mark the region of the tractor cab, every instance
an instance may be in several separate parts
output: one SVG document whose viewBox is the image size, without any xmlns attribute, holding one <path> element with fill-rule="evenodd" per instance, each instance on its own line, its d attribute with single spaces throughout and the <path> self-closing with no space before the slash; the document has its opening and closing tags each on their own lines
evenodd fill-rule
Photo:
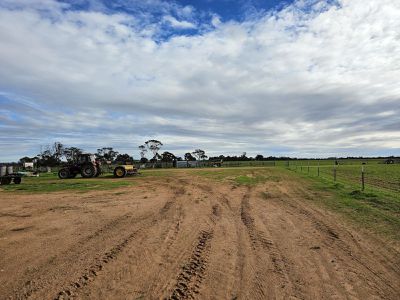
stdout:
<svg viewBox="0 0 400 300">
<path fill-rule="evenodd" d="M 77 162 L 80 164 L 92 163 L 94 164 L 96 163 L 96 159 L 95 155 L 91 154 L 80 154 L 77 158 Z"/>
</svg>

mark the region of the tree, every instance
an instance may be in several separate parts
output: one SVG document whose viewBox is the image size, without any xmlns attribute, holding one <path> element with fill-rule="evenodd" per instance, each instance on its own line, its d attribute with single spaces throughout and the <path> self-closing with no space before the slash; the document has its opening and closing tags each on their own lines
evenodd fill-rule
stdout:
<svg viewBox="0 0 400 300">
<path fill-rule="evenodd" d="M 153 153 L 153 156 L 152 160 L 159 160 L 157 159 L 161 157 L 158 154 L 159 151 L 163 145 L 160 141 L 156 140 L 149 140 L 145 142 L 145 143 L 148 149 Z"/>
<path fill-rule="evenodd" d="M 133 157 L 129 156 L 129 154 L 125 154 L 127 153 L 123 154 L 119 154 L 117 155 L 115 160 L 118 162 L 125 163 L 123 164 L 128 163 L 133 163 Z"/>
<path fill-rule="evenodd" d="M 37 164 L 40 166 L 55 166 L 59 165 L 61 161 L 60 159 L 63 153 L 63 146 L 60 142 L 56 142 L 51 146 L 49 145 L 41 146 L 41 150 L 39 154 L 37 156 Z"/>
<path fill-rule="evenodd" d="M 255 160 L 260 161 L 264 160 L 264 159 L 263 155 L 259 154 L 257 156 L 256 154 Z"/>
<path fill-rule="evenodd" d="M 64 156 L 67 160 L 69 162 L 75 161 L 77 157 L 81 154 L 82 154 L 83 150 L 79 148 L 75 147 L 65 147 L 63 153 Z"/>
<path fill-rule="evenodd" d="M 157 152 L 154 157 L 151 159 L 150 158 L 150 162 L 154 164 L 155 163 L 163 157 L 159 154 Z M 154 168 L 154 165 L 153 166 Z"/>
<path fill-rule="evenodd" d="M 176 158 L 176 157 L 173 153 L 166 151 L 161 155 L 161 160 L 164 162 L 173 162 Z"/>
<path fill-rule="evenodd" d="M 138 147 L 140 152 L 141 160 L 141 161 L 145 159 L 147 161 L 146 155 L 147 151 L 146 147 L 145 145 L 141 145 L 139 146 Z"/>
<path fill-rule="evenodd" d="M 195 161 L 196 159 L 192 154 L 188 152 L 189 153 L 185 153 L 184 158 L 186 161 Z"/>
<path fill-rule="evenodd" d="M 52 146 L 52 148 L 51 150 L 53 158 L 57 161 L 60 161 L 62 156 L 63 156 L 64 150 L 64 146 L 63 144 L 59 142 L 55 142 Z"/>
<path fill-rule="evenodd" d="M 118 152 L 113 150 L 113 148 L 111 147 L 102 147 L 104 148 L 97 149 L 97 152 L 96 157 L 101 160 L 104 161 L 113 161 L 118 154 Z"/>
<path fill-rule="evenodd" d="M 208 157 L 205 155 L 205 151 L 200 149 L 196 149 L 196 150 L 191 153 L 199 160 L 202 160 Z"/>
<path fill-rule="evenodd" d="M 246 155 L 248 154 L 245 152 L 244 151 L 240 157 L 240 160 L 243 161 L 249 160 L 248 159 Z"/>
<path fill-rule="evenodd" d="M 20 157 L 19 162 L 20 164 L 24 164 L 26 162 L 33 162 L 33 159 L 35 158 L 31 158 L 26 156 L 21 158 Z"/>
</svg>

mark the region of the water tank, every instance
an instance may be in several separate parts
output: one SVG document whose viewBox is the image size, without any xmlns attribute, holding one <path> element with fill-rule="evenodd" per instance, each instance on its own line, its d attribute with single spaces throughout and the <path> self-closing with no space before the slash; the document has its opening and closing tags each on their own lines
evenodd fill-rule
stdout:
<svg viewBox="0 0 400 300">
<path fill-rule="evenodd" d="M 7 174 L 12 174 L 13 172 L 13 166 L 8 166 L 7 169 Z"/>
<path fill-rule="evenodd" d="M 1 166 L 0 169 L 0 176 L 5 176 L 6 175 L 6 171 L 7 167 L 5 166 Z"/>
</svg>

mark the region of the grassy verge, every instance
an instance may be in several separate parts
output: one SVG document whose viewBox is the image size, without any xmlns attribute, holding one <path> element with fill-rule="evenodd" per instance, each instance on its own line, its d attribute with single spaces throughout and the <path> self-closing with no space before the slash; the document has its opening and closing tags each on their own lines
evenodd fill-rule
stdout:
<svg viewBox="0 0 400 300">
<path fill-rule="evenodd" d="M 360 191 L 359 185 L 348 183 L 349 184 L 337 183 L 322 177 L 310 176 L 309 175 L 288 171 L 295 177 L 305 179 L 311 184 L 310 188 L 317 192 L 315 197 L 308 198 L 322 206 L 323 206 L 344 216 L 363 228 L 377 233 L 386 237 L 400 241 L 400 195 L 395 193 L 389 192 L 383 189 L 375 188 L 370 188 L 365 191 Z"/>
<path fill-rule="evenodd" d="M 111 176 L 108 176 L 90 179 L 81 178 L 60 180 L 56 174 L 41 174 L 41 177 L 23 177 L 22 183 L 18 185 L 14 184 L 6 185 L 2 185 L 1 189 L 7 192 L 43 193 L 74 190 L 73 191 L 85 192 L 92 190 L 107 190 L 134 184 L 134 181 L 130 180 L 130 178 L 119 179 L 115 179 Z"/>
</svg>

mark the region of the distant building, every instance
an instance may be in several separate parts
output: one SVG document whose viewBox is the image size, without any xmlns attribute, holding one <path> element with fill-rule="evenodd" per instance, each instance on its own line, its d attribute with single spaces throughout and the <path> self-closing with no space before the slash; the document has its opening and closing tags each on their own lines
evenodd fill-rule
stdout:
<svg viewBox="0 0 400 300">
<path fill-rule="evenodd" d="M 24 162 L 23 165 L 25 169 L 33 169 L 34 167 L 34 163 L 32 162 Z"/>
<path fill-rule="evenodd" d="M 176 163 L 176 167 L 179 168 L 193 168 L 200 167 L 204 165 L 204 162 L 198 161 L 188 161 L 184 160 L 186 161 L 177 161 Z"/>
<path fill-rule="evenodd" d="M 176 163 L 176 167 L 179 168 L 189 168 L 208 167 L 221 167 L 223 162 L 222 160 L 218 161 L 177 161 Z"/>
</svg>

